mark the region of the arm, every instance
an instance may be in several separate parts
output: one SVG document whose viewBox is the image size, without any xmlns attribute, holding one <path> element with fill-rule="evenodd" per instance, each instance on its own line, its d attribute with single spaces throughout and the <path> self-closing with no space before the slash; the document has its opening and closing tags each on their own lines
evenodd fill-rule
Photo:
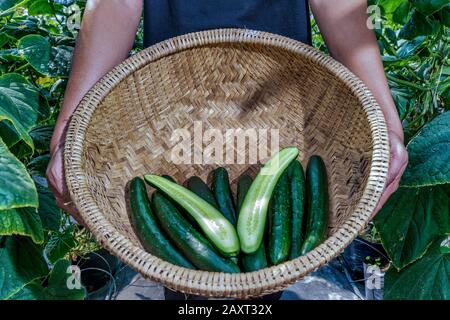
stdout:
<svg viewBox="0 0 450 320">
<path fill-rule="evenodd" d="M 116 65 L 123 61 L 128 55 L 133 45 L 135 36 L 140 20 L 142 9 L 142 1 L 130 0 L 88 0 L 72 61 L 72 67 L 65 94 L 61 111 L 57 120 L 50 147 L 51 160 L 47 169 L 47 176 L 50 186 L 54 191 L 57 203 L 60 207 L 75 215 L 73 207 L 71 206 L 64 179 L 63 170 L 62 148 L 64 144 L 64 135 L 68 121 L 80 101 L 87 91 L 104 75 Z"/>
<path fill-rule="evenodd" d="M 408 160 L 407 152 L 404 146 L 402 125 L 389 89 L 375 35 L 373 31 L 367 27 L 367 1 L 363 0 L 311 0 L 310 5 L 318 25 L 332 56 L 346 66 L 362 80 L 371 91 L 382 109 L 388 128 L 391 147 L 391 160 L 387 184 L 377 209 L 378 210 L 398 187 L 400 179 L 406 167 Z"/>
</svg>

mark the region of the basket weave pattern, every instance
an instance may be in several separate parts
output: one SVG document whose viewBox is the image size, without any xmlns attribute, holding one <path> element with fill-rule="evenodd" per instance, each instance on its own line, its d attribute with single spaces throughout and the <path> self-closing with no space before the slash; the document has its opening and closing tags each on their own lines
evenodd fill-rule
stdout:
<svg viewBox="0 0 450 320">
<path fill-rule="evenodd" d="M 116 67 L 98 82 L 84 97 L 70 121 L 65 148 L 65 171 L 68 188 L 74 202 L 88 227 L 102 245 L 143 275 L 176 290 L 205 296 L 246 298 L 275 292 L 294 282 L 337 256 L 366 226 L 381 195 L 388 171 L 389 149 L 386 126 L 381 110 L 364 84 L 339 63 L 306 45 L 287 38 L 267 33 L 240 29 L 221 29 L 189 34 L 168 40 L 144 50 Z M 279 129 L 280 147 L 298 146 L 303 166 L 311 155 L 318 154 L 324 158 L 329 176 L 330 190 L 329 237 L 324 243 L 306 255 L 285 263 L 252 273 L 228 274 L 189 270 L 175 266 L 145 252 L 137 239 L 129 222 L 129 209 L 125 200 L 126 184 L 132 177 L 146 173 L 169 174 L 180 182 L 195 174 L 209 180 L 208 173 L 218 165 L 206 164 L 176 165 L 170 161 L 170 153 L 174 143 L 170 138 L 175 129 L 184 128 L 192 132 L 194 121 L 202 121 L 203 130 L 214 128 L 223 131 L 230 128 Z M 260 167 L 256 165 L 233 164 L 226 166 L 235 192 L 237 177 L 244 172 L 254 175 Z"/>
</svg>

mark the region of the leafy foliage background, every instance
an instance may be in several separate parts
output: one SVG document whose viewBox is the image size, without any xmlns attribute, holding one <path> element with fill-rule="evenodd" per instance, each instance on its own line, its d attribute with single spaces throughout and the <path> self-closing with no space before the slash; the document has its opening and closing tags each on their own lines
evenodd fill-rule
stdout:
<svg viewBox="0 0 450 320">
<path fill-rule="evenodd" d="M 56 207 L 55 200 L 47 185 L 45 172 L 49 159 L 49 144 L 67 81 L 73 49 L 85 0 L 0 0 L 0 294 L 0 299 L 83 299 L 86 295 L 86 289 L 71 291 L 66 287 L 67 267 L 73 262 L 98 249 L 90 234 L 78 226 L 65 214 Z M 379 28 L 375 29 L 391 91 L 403 123 L 411 159 L 400 188 L 375 219 L 376 230 L 392 262 L 385 283 L 385 298 L 392 299 L 414 298 L 425 299 L 450 299 L 449 199 L 450 189 L 450 69 L 449 52 L 450 2 L 446 0 L 371 0 L 369 4 L 376 5 L 371 20 L 379 23 Z M 326 47 L 313 20 L 313 45 L 326 53 Z M 138 34 L 133 52 L 142 49 L 142 28 Z"/>
</svg>

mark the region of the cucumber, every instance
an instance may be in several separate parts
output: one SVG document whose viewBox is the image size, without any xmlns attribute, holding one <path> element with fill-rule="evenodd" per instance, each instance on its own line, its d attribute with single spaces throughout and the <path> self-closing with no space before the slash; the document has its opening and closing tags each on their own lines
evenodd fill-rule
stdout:
<svg viewBox="0 0 450 320">
<path fill-rule="evenodd" d="M 148 174 L 143 177 L 148 183 L 162 192 L 178 204 L 192 216 L 206 236 L 217 249 L 225 256 L 235 256 L 239 253 L 240 247 L 236 231 L 234 227 L 219 211 L 206 201 L 191 191 L 162 177 L 156 175 Z"/>
<path fill-rule="evenodd" d="M 153 211 L 152 212 L 144 181 L 140 177 L 136 177 L 131 180 L 130 187 L 130 194 L 129 198 L 131 210 L 131 222 L 140 241 L 144 248 L 150 253 L 166 261 L 186 268 L 195 269 L 195 267 L 175 249 L 166 237 L 162 234 L 157 225 Z"/>
<path fill-rule="evenodd" d="M 240 210 L 237 225 L 238 234 L 241 244 L 241 248 L 243 252 L 249 254 L 258 250 L 262 242 L 266 221 L 269 203 L 274 189 L 280 177 L 287 167 L 298 155 L 298 149 L 293 147 L 283 149 L 278 153 L 269 161 L 265 165 L 258 174 L 251 185 Z"/>
<path fill-rule="evenodd" d="M 328 213 L 328 188 L 326 168 L 322 159 L 318 156 L 312 156 L 309 160 L 306 172 L 306 185 L 307 209 L 306 213 L 307 219 L 306 232 L 304 242 L 301 251 L 302 256 L 313 249 L 322 242 L 323 242 L 326 236 Z"/>
<path fill-rule="evenodd" d="M 268 267 L 265 251 L 265 246 L 263 241 L 257 251 L 251 254 L 242 254 L 242 265 L 245 271 L 248 272 L 256 271 Z M 250 176 L 246 175 L 242 175 L 238 180 L 237 191 L 237 206 L 238 212 L 242 205 L 244 198 L 248 191 L 253 180 Z"/>
<path fill-rule="evenodd" d="M 162 194 L 157 190 L 152 197 L 152 206 L 161 227 L 177 248 L 198 268 L 202 270 L 216 272 L 236 273 L 240 272 L 239 267 L 231 261 L 220 256 L 210 243 L 187 222 L 172 203 Z"/>
<path fill-rule="evenodd" d="M 261 244 L 257 251 L 251 254 L 244 254 L 242 257 L 242 265 L 245 271 L 248 272 L 256 271 L 267 267 L 268 265 L 266 256 L 264 243 L 261 243 Z"/>
<path fill-rule="evenodd" d="M 269 240 L 268 253 L 270 261 L 273 265 L 279 264 L 287 260 L 290 254 L 291 242 L 291 214 L 289 194 L 289 183 L 286 170 L 281 176 L 274 190 L 270 205 L 270 223 Z"/>
<path fill-rule="evenodd" d="M 220 211 L 228 220 L 231 224 L 236 225 L 236 212 L 232 194 L 230 187 L 228 174 L 227 170 L 223 167 L 219 167 L 213 171 L 213 185 L 212 189 Z"/>
<path fill-rule="evenodd" d="M 185 184 L 186 184 L 187 188 L 207 202 L 213 206 L 218 209 L 219 207 L 214 196 L 214 195 L 208 186 L 202 179 L 197 176 L 193 176 L 187 180 Z"/>
<path fill-rule="evenodd" d="M 177 204 L 176 203 L 174 204 L 178 211 L 182 214 L 184 218 L 186 218 L 188 222 L 194 226 L 197 230 L 197 231 L 200 230 L 196 221 L 181 207 Z M 172 176 L 168 175 L 161 175 L 161 177 L 165 178 L 172 182 L 177 183 L 177 182 Z"/>
<path fill-rule="evenodd" d="M 239 177 L 237 187 L 237 211 L 239 212 L 245 197 L 251 184 L 252 184 L 253 179 L 248 175 L 243 175 Z"/>
<path fill-rule="evenodd" d="M 176 183 L 176 181 L 172 176 L 168 175 L 161 175 L 161 177 L 165 178 L 171 181 L 172 182 Z"/>
<path fill-rule="evenodd" d="M 291 205 L 292 219 L 292 233 L 291 231 L 292 239 L 289 259 L 294 259 L 301 255 L 301 249 L 303 241 L 303 222 L 305 202 L 305 179 L 302 165 L 299 161 L 295 160 L 288 168 L 289 192 Z"/>
</svg>

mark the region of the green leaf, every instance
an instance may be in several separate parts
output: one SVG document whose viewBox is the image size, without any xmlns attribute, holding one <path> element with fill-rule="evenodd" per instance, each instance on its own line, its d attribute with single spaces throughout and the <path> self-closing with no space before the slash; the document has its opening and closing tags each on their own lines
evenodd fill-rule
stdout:
<svg viewBox="0 0 450 320">
<path fill-rule="evenodd" d="M 46 275 L 48 271 L 47 265 L 42 256 L 42 250 L 41 246 L 34 244 L 31 239 L 25 237 L 10 236 L 6 237 L 0 237 L 0 301 L 11 297 L 32 281 Z"/>
<path fill-rule="evenodd" d="M 20 0 L 0 0 L 0 10 L 6 10 L 16 5 L 16 4 L 20 2 Z"/>
<path fill-rule="evenodd" d="M 425 36 L 420 36 L 410 41 L 406 41 L 402 44 L 397 52 L 397 54 L 401 59 L 405 59 L 417 53 L 418 49 L 421 47 L 424 42 L 426 38 Z"/>
<path fill-rule="evenodd" d="M 69 228 L 62 233 L 52 237 L 48 242 L 46 248 L 45 247 L 47 257 L 52 264 L 59 260 L 64 258 L 66 254 L 70 252 L 70 250 L 76 246 L 76 244 L 73 235 L 73 228 Z"/>
<path fill-rule="evenodd" d="M 381 6 L 384 10 L 385 15 L 389 15 L 388 16 L 394 12 L 400 6 L 406 2 L 409 2 L 406 0 L 378 0 L 377 3 L 377 5 Z"/>
<path fill-rule="evenodd" d="M 68 76 L 70 71 L 71 63 L 73 52 L 73 47 L 62 45 L 52 48 L 50 65 L 49 66 L 49 71 L 50 75 L 55 76 Z"/>
<path fill-rule="evenodd" d="M 0 210 L 3 210 L 22 207 L 38 207 L 38 198 L 35 186 L 25 167 L 8 149 L 0 137 L 0 169 L 1 167 L 0 176 Z"/>
<path fill-rule="evenodd" d="M 449 214 L 449 200 L 447 195 L 443 189 L 439 186 L 430 188 L 401 188 L 395 192 L 374 219 L 375 225 L 380 234 L 383 245 L 396 268 L 400 269 L 420 258 L 426 251 L 431 242 L 441 235 L 444 230 L 449 228 L 448 216 Z"/>
<path fill-rule="evenodd" d="M 12 62 L 21 61 L 21 58 L 18 50 L 14 48 L 10 49 L 6 49 L 0 50 L 0 61 Z"/>
<path fill-rule="evenodd" d="M 39 35 L 27 35 L 20 39 L 18 43 L 18 48 L 21 53 L 24 57 L 30 64 L 34 68 L 39 72 L 44 74 L 48 73 L 49 64 L 50 60 L 51 46 L 47 39 Z"/>
<path fill-rule="evenodd" d="M 410 0 L 413 7 L 414 7 L 420 12 L 425 15 L 430 15 L 438 11 L 448 4 L 448 0 Z"/>
<path fill-rule="evenodd" d="M 409 163 L 401 181 L 401 185 L 414 187 L 435 185 L 440 184 L 450 183 L 450 112 L 445 112 L 434 119 L 423 127 L 417 135 L 408 143 L 407 148 L 409 155 Z"/>
<path fill-rule="evenodd" d="M 33 141 L 36 150 L 38 150 L 41 152 L 45 152 L 49 151 L 51 138 L 52 138 L 54 127 L 54 125 L 41 125 L 32 129 L 29 133 Z"/>
<path fill-rule="evenodd" d="M 450 27 L 450 4 L 448 4 L 448 5 L 439 11 L 438 14 L 439 21 L 444 25 L 448 27 Z"/>
<path fill-rule="evenodd" d="M 8 148 L 12 146 L 21 140 L 20 136 L 17 133 L 13 125 L 8 121 L 3 121 L 1 122 L 0 123 L 0 137 L 1 137 Z"/>
<path fill-rule="evenodd" d="M 49 154 L 45 154 L 37 157 L 33 159 L 29 162 L 27 167 L 31 175 L 37 175 L 43 177 L 45 177 L 47 167 L 50 160 L 50 156 Z"/>
<path fill-rule="evenodd" d="M 17 209 L 12 209 L 0 211 L 0 235 L 18 235 L 31 237 L 34 242 L 40 244 L 44 242 L 44 235 L 41 220 L 37 212 L 36 208 L 19 208 Z"/>
<path fill-rule="evenodd" d="M 440 26 L 436 20 L 432 20 L 428 18 L 419 12 L 414 10 L 411 17 L 401 30 L 398 36 L 405 39 L 411 40 L 418 36 L 424 35 L 428 35 L 436 33 Z"/>
<path fill-rule="evenodd" d="M 393 86 L 391 89 L 391 93 L 397 108 L 398 113 L 400 117 L 400 119 L 404 119 L 409 109 L 412 100 L 411 95 L 408 91 L 401 87 L 397 87 Z"/>
<path fill-rule="evenodd" d="M 0 36 L 0 48 L 4 46 L 5 44 L 9 42 L 9 38 L 5 33 L 1 33 Z"/>
<path fill-rule="evenodd" d="M 40 15 L 53 14 L 54 12 L 48 0 L 34 0 L 28 4 L 28 14 L 33 16 L 38 15 Z"/>
<path fill-rule="evenodd" d="M 38 193 L 39 203 L 38 213 L 42 222 L 43 229 L 45 230 L 57 232 L 59 230 L 61 222 L 61 210 L 57 207 L 55 198 L 53 193 L 45 186 L 39 185 L 41 184 L 36 184 L 37 189 Z"/>
<path fill-rule="evenodd" d="M 67 76 L 70 69 L 70 63 L 73 52 L 73 48 L 68 46 L 62 45 L 52 48 L 46 37 L 35 34 L 25 36 L 19 40 L 18 48 L 24 57 L 30 64 L 35 69 L 42 74 L 55 77 L 56 76 Z"/>
<path fill-rule="evenodd" d="M 69 288 L 68 283 L 71 283 L 70 262 L 66 260 L 59 260 L 54 266 L 49 275 L 48 285 L 45 287 L 38 283 L 37 282 L 31 283 L 25 287 L 12 298 L 16 300 L 83 300 L 86 295 L 86 291 L 82 285 L 79 289 L 75 288 Z"/>
<path fill-rule="evenodd" d="M 408 1 L 404 1 L 397 7 L 393 13 L 392 18 L 393 22 L 401 25 L 405 25 L 408 20 L 409 13 L 411 8 L 410 2 Z"/>
<path fill-rule="evenodd" d="M 385 30 L 385 34 L 387 39 L 389 40 L 391 44 L 396 44 L 397 42 L 397 36 L 394 30 L 388 27 Z"/>
<path fill-rule="evenodd" d="M 11 145 L 10 152 L 12 153 L 17 157 L 15 158 L 22 159 L 27 158 L 32 155 L 33 151 L 33 149 L 31 149 L 29 145 L 28 145 L 23 141 L 22 140 L 20 141 L 12 146 Z"/>
<path fill-rule="evenodd" d="M 33 147 L 33 143 L 31 137 L 27 134 L 35 124 L 38 118 L 39 108 L 39 91 L 21 75 L 13 73 L 9 73 L 0 77 L 0 120 L 9 120 L 14 127 L 21 138 L 31 147 Z"/>
<path fill-rule="evenodd" d="M 392 268 L 387 272 L 385 277 L 384 298 L 390 300 L 408 299 L 409 300 L 450 300 L 450 283 L 449 279 L 450 271 L 450 253 L 441 248 L 441 244 L 444 239 L 438 239 L 431 245 L 426 254 L 422 258 L 399 272 Z"/>
</svg>

